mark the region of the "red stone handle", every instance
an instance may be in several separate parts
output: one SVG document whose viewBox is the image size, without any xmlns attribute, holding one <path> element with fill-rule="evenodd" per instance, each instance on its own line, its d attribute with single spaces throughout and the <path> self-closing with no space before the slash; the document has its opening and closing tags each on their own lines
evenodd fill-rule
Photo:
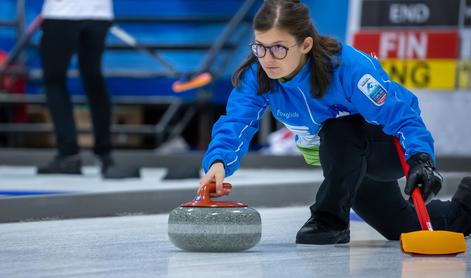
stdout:
<svg viewBox="0 0 471 278">
<path fill-rule="evenodd" d="M 211 193 L 216 193 L 216 184 L 215 182 L 211 182 L 204 185 L 203 185 L 199 191 L 199 195 L 198 196 L 203 200 L 211 200 Z M 232 185 L 229 183 L 223 183 L 223 196 L 228 194 L 225 194 L 226 191 L 224 189 L 232 190 Z"/>
<path fill-rule="evenodd" d="M 212 182 L 202 186 L 199 190 L 197 195 L 193 201 L 185 203 L 180 206 L 185 207 L 247 207 L 247 205 L 242 203 L 227 201 L 221 202 L 223 201 L 213 201 L 211 198 L 211 193 L 216 193 L 216 183 Z M 224 193 L 222 196 L 227 195 L 226 190 L 230 191 L 232 189 L 232 185 L 229 183 L 223 183 Z"/>
</svg>

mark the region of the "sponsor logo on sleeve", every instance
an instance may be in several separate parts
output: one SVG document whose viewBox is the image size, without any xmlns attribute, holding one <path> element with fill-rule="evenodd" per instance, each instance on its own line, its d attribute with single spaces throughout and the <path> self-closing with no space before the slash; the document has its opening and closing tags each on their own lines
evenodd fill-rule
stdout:
<svg viewBox="0 0 471 278">
<path fill-rule="evenodd" d="M 387 93 L 386 91 L 381 85 L 378 81 L 369 74 L 366 74 L 362 76 L 357 85 L 360 91 L 364 93 L 375 105 L 379 106 L 383 105 L 386 99 Z"/>
</svg>

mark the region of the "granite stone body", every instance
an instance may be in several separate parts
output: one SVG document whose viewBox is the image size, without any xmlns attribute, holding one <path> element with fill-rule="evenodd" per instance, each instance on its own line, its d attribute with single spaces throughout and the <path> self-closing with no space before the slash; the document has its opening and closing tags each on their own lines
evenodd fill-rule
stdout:
<svg viewBox="0 0 471 278">
<path fill-rule="evenodd" d="M 223 207 L 178 207 L 169 214 L 168 225 L 168 235 L 171 242 L 176 246 L 184 250 L 202 252 L 234 252 L 246 250 L 254 246 L 260 241 L 261 235 L 261 221 L 260 214 L 254 209 L 246 207 Z"/>
</svg>

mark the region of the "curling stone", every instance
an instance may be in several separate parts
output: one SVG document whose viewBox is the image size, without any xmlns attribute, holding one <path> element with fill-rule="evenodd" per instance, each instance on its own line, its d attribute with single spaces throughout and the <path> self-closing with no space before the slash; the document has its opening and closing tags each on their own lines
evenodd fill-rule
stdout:
<svg viewBox="0 0 471 278">
<path fill-rule="evenodd" d="M 246 204 L 233 202 L 213 201 L 210 196 L 210 193 L 215 192 L 215 183 L 211 183 L 203 186 L 198 194 L 193 201 L 181 205 L 170 213 L 168 221 L 168 235 L 171 242 L 176 246 L 184 250 L 202 252 L 234 252 L 246 250 L 254 246 L 260 241 L 261 235 L 261 219 L 259 214 L 255 209 L 249 208 Z M 228 183 L 224 183 L 224 188 L 229 190 L 233 187 Z"/>
</svg>

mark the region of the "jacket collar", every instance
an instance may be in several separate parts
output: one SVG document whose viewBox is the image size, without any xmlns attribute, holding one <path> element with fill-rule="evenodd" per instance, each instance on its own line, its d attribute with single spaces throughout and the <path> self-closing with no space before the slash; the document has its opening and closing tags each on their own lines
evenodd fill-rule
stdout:
<svg viewBox="0 0 471 278">
<path fill-rule="evenodd" d="M 306 82 L 310 80 L 311 66 L 312 62 L 310 57 L 308 59 L 302 68 L 292 79 L 288 80 L 278 80 L 280 85 L 283 87 L 297 87 Z"/>
</svg>

